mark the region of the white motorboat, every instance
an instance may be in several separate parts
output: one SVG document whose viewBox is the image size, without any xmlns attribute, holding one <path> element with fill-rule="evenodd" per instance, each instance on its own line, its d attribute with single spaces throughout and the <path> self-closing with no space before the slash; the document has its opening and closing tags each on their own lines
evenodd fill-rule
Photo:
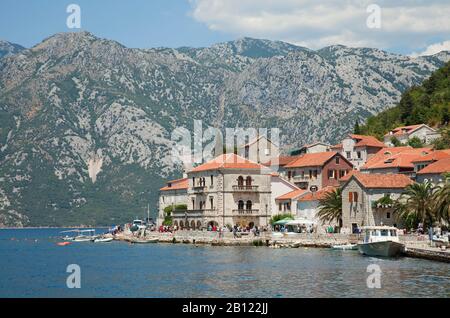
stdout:
<svg viewBox="0 0 450 318">
<path fill-rule="evenodd" d="M 363 243 L 357 245 L 360 252 L 365 255 L 371 256 L 394 257 L 400 255 L 404 250 L 404 244 L 400 243 L 398 235 L 398 229 L 394 227 L 382 226 L 368 226 L 362 228 L 364 236 Z"/>
<path fill-rule="evenodd" d="M 76 229 L 77 230 L 73 230 L 61 232 L 67 234 L 61 239 L 65 241 L 79 242 L 83 242 L 94 241 L 98 236 L 95 235 L 95 230 L 93 229 L 82 230 Z M 74 236 L 67 235 L 70 233 L 74 233 Z"/>
<path fill-rule="evenodd" d="M 114 240 L 114 238 L 110 237 L 98 237 L 100 238 L 96 238 L 94 241 L 94 243 L 105 243 L 110 242 Z"/>
<path fill-rule="evenodd" d="M 345 244 L 341 245 L 336 245 L 332 246 L 332 249 L 339 250 L 358 250 L 358 245 L 356 244 Z"/>
</svg>

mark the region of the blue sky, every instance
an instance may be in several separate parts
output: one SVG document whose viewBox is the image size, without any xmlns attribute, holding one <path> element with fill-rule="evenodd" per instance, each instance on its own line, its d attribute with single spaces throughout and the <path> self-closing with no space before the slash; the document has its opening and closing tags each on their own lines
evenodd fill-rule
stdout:
<svg viewBox="0 0 450 318">
<path fill-rule="evenodd" d="M 343 1 L 329 0 L 137 0 L 0 0 L 0 38 L 29 47 L 58 32 L 74 31 L 67 28 L 66 23 L 67 16 L 66 7 L 73 2 L 81 7 L 82 30 L 87 30 L 100 37 L 115 40 L 129 47 L 178 47 L 182 46 L 201 47 L 246 36 L 285 41 L 315 49 L 334 44 L 340 44 L 356 47 L 374 47 L 401 54 L 431 54 L 444 50 L 450 50 L 450 0 L 349 0 Z M 372 3 L 378 4 L 380 25 L 378 29 L 368 27 L 367 20 L 372 13 L 367 11 Z"/>
</svg>

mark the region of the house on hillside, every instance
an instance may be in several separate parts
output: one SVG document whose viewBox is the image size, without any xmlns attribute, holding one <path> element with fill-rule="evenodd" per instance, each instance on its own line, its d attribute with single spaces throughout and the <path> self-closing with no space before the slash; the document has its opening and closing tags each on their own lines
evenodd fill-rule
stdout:
<svg viewBox="0 0 450 318">
<path fill-rule="evenodd" d="M 311 186 L 316 186 L 318 190 L 328 186 L 339 186 L 339 179 L 343 177 L 350 172 L 353 168 L 352 164 L 339 153 L 335 152 L 321 152 L 301 155 L 296 159 L 285 166 L 288 180 L 292 182 L 300 188 L 309 190 Z"/>
<path fill-rule="evenodd" d="M 408 126 L 398 127 L 387 133 L 384 137 L 384 141 L 385 145 L 389 147 L 393 147 L 392 139 L 395 137 L 401 143 L 406 145 L 410 139 L 416 137 L 420 139 L 423 144 L 429 144 L 442 136 L 434 129 L 425 124 L 420 124 L 418 125 L 412 125 Z"/>
<path fill-rule="evenodd" d="M 353 134 L 349 134 L 346 138 L 345 137 L 340 145 L 333 146 L 333 150 L 341 153 L 348 161 L 352 163 L 354 169 L 358 170 L 372 157 L 385 146 L 381 141 L 372 136 L 359 135 Z"/>
<path fill-rule="evenodd" d="M 401 227 L 392 207 L 393 201 L 399 198 L 405 188 L 414 182 L 408 176 L 401 174 L 366 174 L 355 171 L 342 187 L 342 212 L 343 216 L 342 233 L 352 233 L 364 226 L 373 226 L 384 225 Z"/>
</svg>

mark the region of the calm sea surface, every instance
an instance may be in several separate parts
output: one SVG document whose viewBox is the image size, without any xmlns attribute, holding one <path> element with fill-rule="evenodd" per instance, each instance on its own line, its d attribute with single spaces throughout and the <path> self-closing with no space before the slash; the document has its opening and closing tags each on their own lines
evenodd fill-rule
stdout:
<svg viewBox="0 0 450 318">
<path fill-rule="evenodd" d="M 261 247 L 195 247 L 191 245 L 171 245 L 163 244 L 131 245 L 119 242 L 101 244 L 87 243 L 77 243 L 64 247 L 57 246 L 60 229 L 27 229 L 23 230 L 0 230 L 0 297 L 374 297 L 450 297 L 450 264 L 406 258 L 392 260 L 364 257 L 353 251 L 342 252 L 325 249 L 272 249 Z M 66 269 L 69 264 L 78 264 L 81 269 L 81 289 L 70 289 L 66 287 Z M 371 264 L 378 264 L 382 270 L 381 289 L 367 289 L 367 266 Z"/>
</svg>

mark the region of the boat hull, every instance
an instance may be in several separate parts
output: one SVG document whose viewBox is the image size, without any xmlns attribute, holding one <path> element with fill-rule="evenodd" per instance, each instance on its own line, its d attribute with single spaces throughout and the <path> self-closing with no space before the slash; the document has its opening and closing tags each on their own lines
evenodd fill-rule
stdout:
<svg viewBox="0 0 450 318">
<path fill-rule="evenodd" d="M 362 254 L 370 256 L 393 257 L 398 256 L 404 251 L 404 245 L 400 243 L 392 241 L 383 241 L 379 242 L 366 243 L 358 244 L 358 249 L 360 252 Z"/>
<path fill-rule="evenodd" d="M 348 244 L 344 245 L 336 245 L 332 246 L 333 249 L 338 250 L 358 250 L 358 246 L 355 244 Z"/>
</svg>

